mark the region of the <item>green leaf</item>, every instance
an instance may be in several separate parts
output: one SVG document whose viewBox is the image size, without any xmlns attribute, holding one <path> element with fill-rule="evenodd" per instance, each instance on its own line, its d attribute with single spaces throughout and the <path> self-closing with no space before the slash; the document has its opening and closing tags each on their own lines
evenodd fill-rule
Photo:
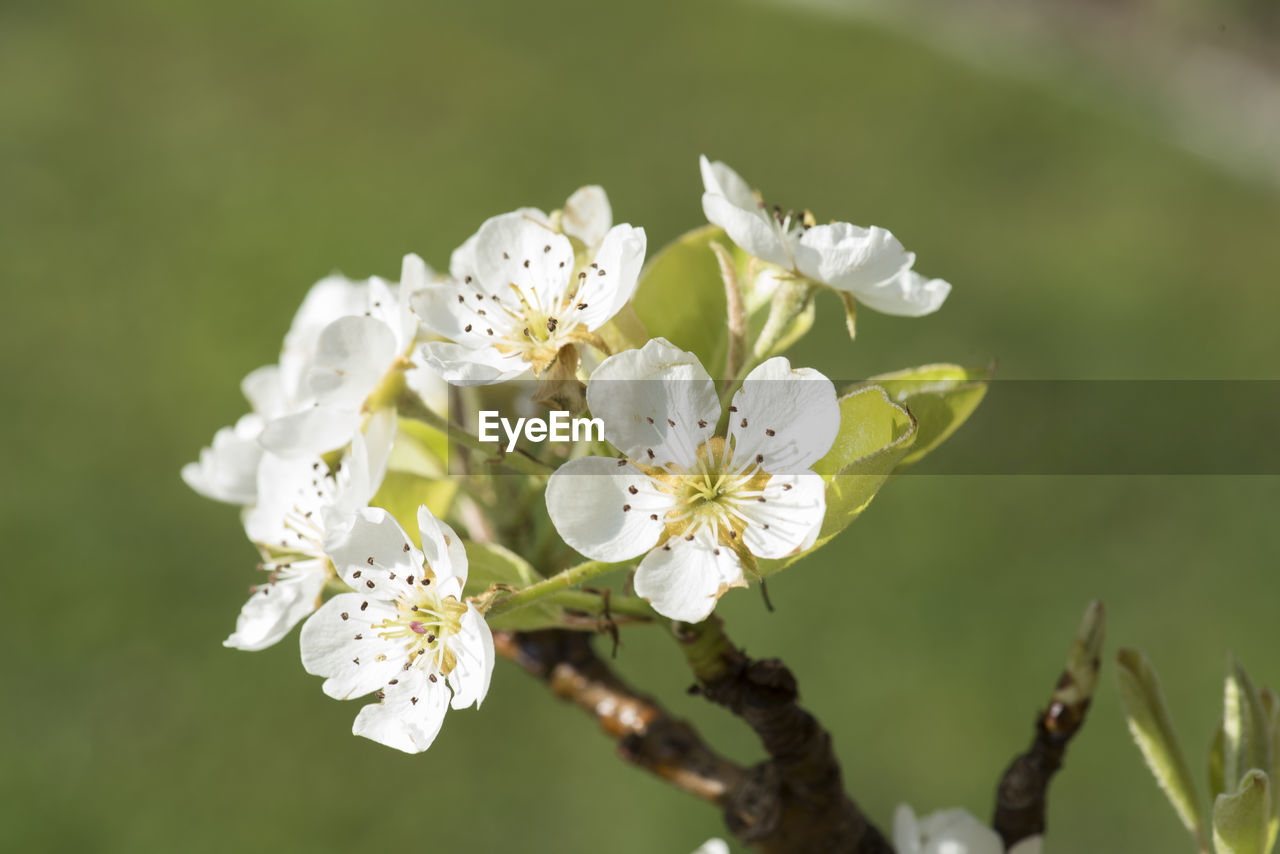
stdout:
<svg viewBox="0 0 1280 854">
<path fill-rule="evenodd" d="M 449 439 L 444 432 L 429 424 L 410 418 L 400 418 L 398 422 L 399 435 L 393 448 L 389 464 L 390 469 L 406 471 L 429 477 L 438 477 L 444 475 L 449 451 Z"/>
<path fill-rule="evenodd" d="M 1223 774 L 1227 792 L 1233 792 L 1247 771 L 1256 770 L 1270 773 L 1272 769 L 1272 754 L 1271 734 L 1267 715 L 1258 694 L 1244 669 L 1233 657 L 1229 657 L 1224 696 L 1224 721 Z"/>
<path fill-rule="evenodd" d="M 714 378 L 723 366 L 728 342 L 725 288 L 716 257 L 709 245 L 714 240 L 729 248 L 735 248 L 723 230 L 714 226 L 704 226 L 683 235 L 654 255 L 642 271 L 632 306 L 650 336 L 665 338 L 678 347 L 694 353 Z"/>
<path fill-rule="evenodd" d="M 1280 698 L 1270 688 L 1264 688 L 1258 693 L 1265 714 L 1270 735 L 1272 765 L 1268 770 L 1273 800 L 1273 809 L 1270 828 L 1269 847 L 1273 846 L 1280 832 Z"/>
<path fill-rule="evenodd" d="M 531 565 L 517 554 L 499 545 L 464 541 L 469 567 L 467 583 L 463 593 L 468 596 L 479 595 L 495 584 L 524 588 L 542 579 Z M 526 607 L 490 619 L 491 629 L 527 630 L 557 626 L 562 623 L 563 611 L 558 607 L 546 602 L 535 602 Z"/>
<path fill-rule="evenodd" d="M 1209 754 L 1209 767 L 1208 771 L 1210 799 L 1213 800 L 1226 791 L 1226 785 L 1224 775 L 1224 758 L 1223 758 L 1225 739 L 1223 722 L 1220 718 L 1215 728 Z"/>
<path fill-rule="evenodd" d="M 1240 790 L 1234 795 L 1222 794 L 1215 800 L 1213 810 L 1213 840 L 1217 854 L 1267 854 L 1272 799 L 1269 779 L 1265 772 L 1254 770 L 1245 775 L 1241 782 Z"/>
<path fill-rule="evenodd" d="M 1154 776 L 1173 806 L 1184 826 L 1199 839 L 1203 838 L 1203 821 L 1188 767 L 1179 743 L 1154 669 L 1141 652 L 1125 649 L 1117 654 L 1117 681 L 1130 732 Z"/>
<path fill-rule="evenodd" d="M 416 539 L 418 530 L 417 517 L 418 508 L 425 504 L 438 518 L 444 518 L 457 492 L 457 482 L 450 478 L 425 477 L 409 471 L 388 471 L 379 490 L 370 503 L 391 513 L 410 536 Z"/>
<path fill-rule="evenodd" d="M 814 465 L 814 470 L 828 481 L 826 496 L 827 507 L 822 528 L 814 545 L 804 552 L 781 559 L 760 561 L 760 574 L 766 576 L 777 572 L 824 545 L 847 527 L 863 512 L 911 447 L 916 435 L 917 427 L 911 413 L 891 401 L 881 388 L 865 386 L 839 399 L 841 418 L 840 430 L 829 453 Z"/>
<path fill-rule="evenodd" d="M 877 385 L 883 388 L 895 402 L 906 405 L 919 423 L 919 434 L 911 450 L 901 462 L 899 468 L 904 468 L 917 462 L 949 437 L 975 410 L 985 396 L 992 373 L 992 368 L 971 369 L 951 364 L 933 364 L 899 371 L 871 378 L 858 386 Z"/>
</svg>

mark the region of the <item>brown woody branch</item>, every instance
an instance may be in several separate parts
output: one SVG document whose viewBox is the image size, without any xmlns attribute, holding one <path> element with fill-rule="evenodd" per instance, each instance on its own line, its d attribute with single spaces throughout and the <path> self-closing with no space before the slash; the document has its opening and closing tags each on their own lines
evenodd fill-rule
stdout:
<svg viewBox="0 0 1280 854">
<path fill-rule="evenodd" d="M 594 653 L 588 633 L 556 629 L 530 632 L 495 632 L 495 645 L 498 653 L 522 665 L 529 673 L 545 681 L 556 697 L 571 702 L 595 718 L 604 732 L 618 741 L 618 753 L 623 759 L 645 769 L 692 795 L 729 809 L 741 791 L 745 773 L 741 767 L 712 751 L 689 724 L 673 717 L 655 701 L 631 689 Z"/>
<path fill-rule="evenodd" d="M 1094 601 L 1086 610 L 1063 672 L 1051 697 L 1048 707 L 1037 717 L 1031 748 L 1015 758 L 1000 780 L 993 825 L 1007 848 L 1026 838 L 1043 834 L 1046 826 L 1047 790 L 1052 777 L 1061 767 L 1068 744 L 1082 726 L 1092 698 L 1100 667 L 1100 655 L 1105 632 L 1105 612 L 1101 602 Z"/>
<path fill-rule="evenodd" d="M 816 719 L 799 705 L 796 678 L 779 659 L 751 660 L 724 635 L 721 621 L 714 616 L 698 624 L 677 624 L 675 631 L 698 682 L 699 693 L 743 719 L 756 732 L 770 758 L 748 770 L 742 789 L 751 791 L 751 798 L 740 798 L 738 803 L 751 808 L 739 811 L 726 810 L 726 822 L 734 834 L 760 851 L 799 854 L 806 852 L 850 852 L 854 854 L 893 854 L 892 846 L 845 793 L 840 766 L 832 750 L 831 738 Z"/>
</svg>

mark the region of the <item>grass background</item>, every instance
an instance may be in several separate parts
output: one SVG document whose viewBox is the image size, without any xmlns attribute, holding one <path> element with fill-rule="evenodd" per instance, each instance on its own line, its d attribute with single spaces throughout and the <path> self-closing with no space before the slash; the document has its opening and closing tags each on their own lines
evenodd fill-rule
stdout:
<svg viewBox="0 0 1280 854">
<path fill-rule="evenodd" d="M 604 183 L 618 218 L 646 226 L 653 247 L 700 223 L 698 153 L 730 161 L 783 205 L 890 227 L 956 290 L 942 313 L 914 322 L 862 313 L 858 347 L 848 347 L 833 299 L 796 359 L 848 379 L 924 361 L 998 362 L 1006 378 L 1274 378 L 1280 202 L 1273 192 L 1239 183 L 1072 97 L 972 70 L 892 35 L 773 8 L 723 3 L 440 3 L 118 3 L 5 3 L 0 9 L 0 385 L 5 395 L 2 535 L 10 590 L 1 632 L 5 702 L 0 703 L 0 850 L 120 852 L 333 851 L 408 846 L 489 851 L 686 852 L 721 829 L 715 812 L 613 759 L 607 739 L 504 662 L 483 710 L 456 715 L 429 754 L 410 759 L 347 734 L 356 706 L 329 701 L 298 665 L 294 639 L 252 656 L 220 647 L 254 573 L 232 509 L 204 502 L 181 484 L 177 469 L 242 409 L 238 378 L 273 357 L 305 287 L 331 270 L 394 276 L 406 250 L 438 263 L 486 216 L 527 203 L 552 208 L 580 183 Z M 722 611 L 750 653 L 782 656 L 798 672 L 805 701 L 832 730 L 852 793 L 885 825 L 896 802 L 988 812 L 997 774 L 1026 740 L 1084 602 L 1101 595 L 1110 608 L 1112 646 L 1141 645 L 1161 669 L 1180 729 L 1202 767 L 1226 649 L 1235 649 L 1262 683 L 1279 684 L 1276 477 L 911 477 L 899 481 L 819 560 L 770 584 L 776 615 L 747 593 L 727 597 Z M 1051 852 L 1184 851 L 1188 846 L 1125 735 L 1109 673 L 1088 725 L 1051 793 Z M 759 755 L 749 733 L 689 696 L 674 646 L 650 631 L 629 635 L 618 666 L 745 761 Z M 1168 430 L 1232 430 L 1202 412 Z"/>
</svg>

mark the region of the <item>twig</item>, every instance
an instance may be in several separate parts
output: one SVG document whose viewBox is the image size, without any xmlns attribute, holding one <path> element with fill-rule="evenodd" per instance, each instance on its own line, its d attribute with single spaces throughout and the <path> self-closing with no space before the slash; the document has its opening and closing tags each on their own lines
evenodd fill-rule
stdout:
<svg viewBox="0 0 1280 854">
<path fill-rule="evenodd" d="M 528 632 L 495 632 L 495 646 L 500 655 L 515 661 L 533 675 L 545 681 L 554 694 L 594 716 L 605 733 L 618 741 L 618 754 L 627 761 L 645 769 L 694 796 L 725 807 L 741 788 L 743 769 L 710 749 L 690 725 L 673 717 L 652 699 L 637 693 L 627 685 L 593 652 L 588 635 L 563 629 Z"/>
<path fill-rule="evenodd" d="M 807 852 L 850 852 L 854 854 L 893 854 L 891 845 L 844 791 L 842 775 L 829 735 L 812 715 L 799 706 L 796 679 L 780 660 L 752 660 L 735 647 L 724 634 L 720 620 L 714 616 L 698 624 L 676 624 L 676 634 L 698 683 L 698 692 L 741 718 L 756 732 L 770 758 L 751 769 L 742 789 L 751 789 L 751 797 L 737 799 L 743 808 L 725 815 L 731 832 L 760 851 L 796 854 Z"/>
<path fill-rule="evenodd" d="M 1046 825 L 1047 790 L 1052 777 L 1061 767 L 1067 746 L 1083 724 L 1094 692 L 1101 663 L 1100 656 L 1105 634 L 1105 611 L 1100 601 L 1093 601 L 1086 609 L 1063 671 L 1047 707 L 1037 718 L 1033 740 L 1028 751 L 1016 757 L 1004 773 L 998 786 L 996 808 L 992 824 L 1008 848 L 1024 839 L 1044 833 Z"/>
</svg>

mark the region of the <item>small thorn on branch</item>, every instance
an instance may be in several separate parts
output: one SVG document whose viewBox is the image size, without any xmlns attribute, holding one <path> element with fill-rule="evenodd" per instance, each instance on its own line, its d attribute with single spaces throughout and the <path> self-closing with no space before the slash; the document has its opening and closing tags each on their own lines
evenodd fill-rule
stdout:
<svg viewBox="0 0 1280 854">
<path fill-rule="evenodd" d="M 1037 718 L 1033 740 L 1029 749 L 1014 759 L 1001 778 L 997 792 L 997 803 L 992 824 L 1007 848 L 1026 838 L 1043 834 L 1046 824 L 1047 790 L 1052 777 L 1061 767 L 1068 743 L 1082 727 L 1095 690 L 1101 665 L 1101 652 L 1105 636 L 1105 610 L 1101 601 L 1094 600 L 1086 609 L 1068 656 L 1066 666 L 1055 687 L 1047 707 Z"/>
</svg>

